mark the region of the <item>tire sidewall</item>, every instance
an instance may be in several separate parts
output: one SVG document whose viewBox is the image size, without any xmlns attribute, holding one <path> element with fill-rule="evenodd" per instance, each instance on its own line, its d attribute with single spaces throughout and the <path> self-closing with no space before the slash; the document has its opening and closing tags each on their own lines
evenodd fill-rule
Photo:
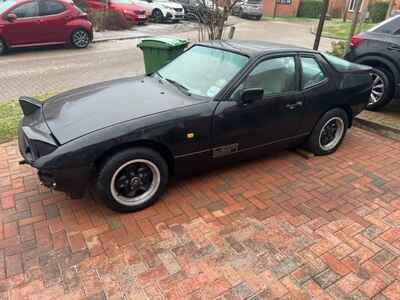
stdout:
<svg viewBox="0 0 400 300">
<path fill-rule="evenodd" d="M 2 38 L 0 38 L 0 56 L 5 53 L 7 48 L 6 44 Z"/>
<path fill-rule="evenodd" d="M 157 8 L 155 8 L 152 13 L 152 16 L 155 21 L 160 22 L 163 20 L 164 16 L 161 10 Z"/>
<path fill-rule="evenodd" d="M 383 107 L 389 103 L 391 101 L 392 97 L 392 90 L 391 85 L 392 87 L 392 81 L 386 71 L 382 69 L 378 68 L 374 68 L 372 72 L 376 73 L 379 76 L 383 79 L 385 85 L 383 98 L 378 102 L 371 105 L 367 105 L 367 109 L 370 110 L 377 110 Z"/>
<path fill-rule="evenodd" d="M 335 108 L 325 113 L 320 119 L 317 123 L 309 137 L 308 143 L 308 147 L 310 151 L 316 155 L 327 155 L 332 153 L 336 151 L 343 141 L 347 131 L 349 124 L 349 122 L 347 114 L 344 110 L 339 108 Z M 344 129 L 341 137 L 339 141 L 333 149 L 327 150 L 320 148 L 320 135 L 323 128 L 328 121 L 334 117 L 338 117 L 342 119 L 344 124 Z"/>
<path fill-rule="evenodd" d="M 164 192 L 167 185 L 169 176 L 168 167 L 164 159 L 156 152 L 147 148 L 132 148 L 119 152 L 106 161 L 99 173 L 96 186 L 99 193 L 106 202 L 106 205 L 113 210 L 120 212 L 131 212 L 140 210 L 153 204 L 162 194 Z M 120 166 L 129 161 L 135 159 L 145 159 L 150 161 L 156 165 L 160 173 L 160 183 L 158 188 L 154 195 L 144 202 L 136 205 L 128 206 L 116 201 L 111 191 L 111 182 L 113 176 Z"/>
<path fill-rule="evenodd" d="M 87 48 L 90 44 L 90 35 L 88 31 L 84 29 L 80 28 L 81 29 L 77 29 L 72 32 L 70 40 L 70 44 L 75 48 L 79 49 L 83 49 Z M 85 32 L 87 34 L 88 38 L 88 42 L 84 47 L 76 45 L 73 40 L 74 35 L 78 32 L 81 32 L 79 31 Z"/>
</svg>

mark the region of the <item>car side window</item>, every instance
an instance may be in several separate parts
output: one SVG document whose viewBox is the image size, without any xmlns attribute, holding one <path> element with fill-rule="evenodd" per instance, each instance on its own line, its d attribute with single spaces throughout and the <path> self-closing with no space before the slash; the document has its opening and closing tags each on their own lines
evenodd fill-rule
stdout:
<svg viewBox="0 0 400 300">
<path fill-rule="evenodd" d="M 39 6 L 40 10 L 40 15 L 42 16 L 46 16 L 59 14 L 65 11 L 65 9 L 64 5 L 57 1 L 45 0 L 46 1 L 41 1 Z"/>
<path fill-rule="evenodd" d="M 26 18 L 35 17 L 39 16 L 39 9 L 38 2 L 34 1 L 32 2 L 24 3 L 13 10 L 12 13 L 16 15 L 18 19 L 19 18 Z"/>
<path fill-rule="evenodd" d="M 315 85 L 323 81 L 326 77 L 320 66 L 316 60 L 314 58 L 310 57 L 301 57 L 302 75 L 302 88 L 305 89 Z"/>
<path fill-rule="evenodd" d="M 242 88 L 246 89 L 251 88 L 262 88 L 264 91 L 264 96 L 267 96 L 276 94 L 280 94 L 296 90 L 296 75 L 295 60 L 293 56 L 289 56 L 287 57 L 281 57 L 269 59 L 261 62 L 251 71 L 242 85 Z"/>
</svg>

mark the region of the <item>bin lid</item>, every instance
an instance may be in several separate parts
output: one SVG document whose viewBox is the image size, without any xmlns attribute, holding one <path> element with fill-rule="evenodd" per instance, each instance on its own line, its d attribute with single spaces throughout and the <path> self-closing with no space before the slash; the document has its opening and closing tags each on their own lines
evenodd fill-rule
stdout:
<svg viewBox="0 0 400 300">
<path fill-rule="evenodd" d="M 163 37 L 154 37 L 150 38 L 146 38 L 142 40 L 138 47 L 142 48 L 146 47 L 157 48 L 167 48 L 183 46 L 187 45 L 189 42 L 186 40 L 181 38 Z"/>
</svg>

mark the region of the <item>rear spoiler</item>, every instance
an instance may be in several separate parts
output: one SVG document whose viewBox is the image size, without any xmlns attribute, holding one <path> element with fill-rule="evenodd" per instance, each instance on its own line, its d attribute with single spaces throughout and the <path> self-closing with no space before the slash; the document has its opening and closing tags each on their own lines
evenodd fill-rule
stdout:
<svg viewBox="0 0 400 300">
<path fill-rule="evenodd" d="M 24 96 L 19 98 L 19 102 L 22 110 L 25 116 L 29 115 L 36 111 L 37 110 L 41 109 L 43 104 L 39 101 L 33 98 Z"/>
</svg>

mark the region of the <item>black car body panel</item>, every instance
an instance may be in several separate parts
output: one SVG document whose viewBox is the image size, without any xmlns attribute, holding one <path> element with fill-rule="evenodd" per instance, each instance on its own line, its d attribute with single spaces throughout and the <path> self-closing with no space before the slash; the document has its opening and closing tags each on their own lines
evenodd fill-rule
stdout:
<svg viewBox="0 0 400 300">
<path fill-rule="evenodd" d="M 393 78 L 395 88 L 394 95 L 400 98 L 400 16 L 396 16 L 383 22 L 369 31 L 359 34 L 358 36 L 362 41 L 358 44 L 352 47 L 348 53 L 346 53 L 345 58 L 349 61 L 372 66 L 380 66 L 389 70 Z"/>
<path fill-rule="evenodd" d="M 351 72 L 338 73 L 319 52 L 299 48 L 259 42 L 232 42 L 211 42 L 195 45 L 222 49 L 243 54 L 251 57 L 246 65 L 214 98 L 203 98 L 187 94 L 155 76 L 129 78 L 92 85 L 61 94 L 46 101 L 41 109 L 23 118 L 20 128 L 20 150 L 26 162 L 38 169 L 40 178 L 45 185 L 79 196 L 83 192 L 101 164 L 116 151 L 138 145 L 150 147 L 161 153 L 168 163 L 172 173 L 179 174 L 227 161 L 297 145 L 303 142 L 324 113 L 333 108 L 340 107 L 346 110 L 350 120 L 366 106 L 370 91 L 369 67 L 355 65 Z M 234 90 L 257 64 L 264 60 L 283 55 L 293 56 L 298 64 L 300 56 L 315 57 L 326 76 L 325 80 L 307 89 L 300 89 L 300 68 L 296 67 L 297 90 L 289 94 L 268 98 L 246 105 L 231 99 Z M 31 156 L 26 153 L 27 146 L 32 153 L 41 153 Z M 48 143 L 48 147 L 38 146 L 38 142 Z"/>
<path fill-rule="evenodd" d="M 44 116 L 49 127 L 59 142 L 63 144 L 84 135 L 119 123 L 138 118 L 199 103 L 199 100 L 195 100 L 191 97 L 187 97 L 167 84 L 163 83 L 152 77 L 139 77 L 111 81 L 90 86 L 65 93 L 54 97 L 45 102 L 43 109 Z M 95 113 L 93 110 L 94 106 L 96 109 Z"/>
</svg>

